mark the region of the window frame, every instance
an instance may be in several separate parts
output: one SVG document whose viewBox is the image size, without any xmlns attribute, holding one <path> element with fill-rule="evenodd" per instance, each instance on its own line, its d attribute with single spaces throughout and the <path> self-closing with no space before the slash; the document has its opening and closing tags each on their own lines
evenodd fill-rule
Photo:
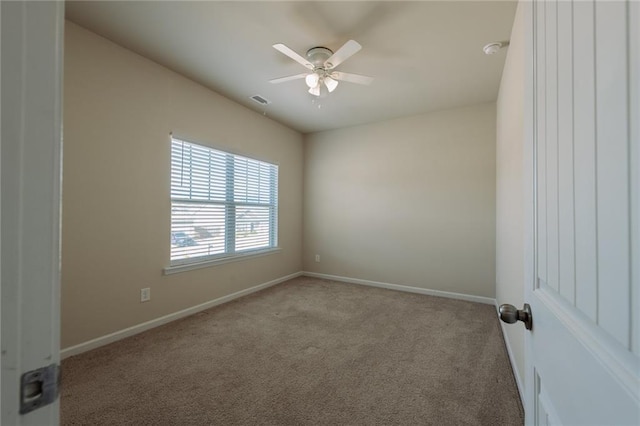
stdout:
<svg viewBox="0 0 640 426">
<path fill-rule="evenodd" d="M 279 186 L 279 165 L 274 163 L 231 151 L 226 148 L 220 148 L 206 144 L 199 143 L 170 134 L 169 141 L 169 173 L 171 177 L 173 173 L 173 151 L 175 142 L 182 143 L 195 146 L 200 149 L 207 150 L 211 153 L 224 156 L 225 178 L 221 185 L 225 188 L 224 201 L 218 200 L 212 200 L 210 194 L 208 200 L 188 197 L 174 197 L 173 183 L 171 178 L 169 183 L 169 198 L 171 207 L 169 233 L 171 238 L 174 231 L 174 203 L 190 203 L 209 206 L 224 206 L 224 252 L 220 253 L 177 259 L 172 259 L 173 245 L 169 237 L 169 266 L 163 269 L 164 275 L 195 269 L 278 253 L 283 250 L 278 246 Z M 236 251 L 237 235 L 236 210 L 247 206 L 268 207 L 268 234 L 269 246 Z M 257 162 L 268 167 L 269 178 L 276 181 L 270 181 L 268 195 L 271 202 L 267 203 L 259 202 L 237 201 L 235 196 L 236 176 L 237 169 L 236 164 L 237 160 Z"/>
</svg>

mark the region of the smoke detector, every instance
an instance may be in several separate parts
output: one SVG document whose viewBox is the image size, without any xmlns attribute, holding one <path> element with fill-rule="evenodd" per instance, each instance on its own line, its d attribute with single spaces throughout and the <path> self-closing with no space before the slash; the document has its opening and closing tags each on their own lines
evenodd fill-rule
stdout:
<svg viewBox="0 0 640 426">
<path fill-rule="evenodd" d="M 488 44 L 483 47 L 483 50 L 486 55 L 492 55 L 498 52 L 500 49 L 509 45 L 509 41 L 502 41 L 500 42 L 493 42 Z"/>
</svg>

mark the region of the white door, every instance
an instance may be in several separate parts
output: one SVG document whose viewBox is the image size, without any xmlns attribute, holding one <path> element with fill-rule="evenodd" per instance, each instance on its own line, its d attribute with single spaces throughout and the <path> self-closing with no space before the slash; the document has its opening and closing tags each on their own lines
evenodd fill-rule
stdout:
<svg viewBox="0 0 640 426">
<path fill-rule="evenodd" d="M 640 146 L 639 31 L 640 3 L 633 1 L 564 1 L 550 0 L 527 3 L 528 69 L 526 105 L 527 133 L 525 164 L 530 199 L 525 220 L 532 225 L 527 237 L 525 300 L 532 306 L 533 326 L 526 339 L 526 424 L 605 425 L 640 425 L 640 200 Z"/>
<path fill-rule="evenodd" d="M 58 408 L 55 379 L 55 367 L 59 362 L 60 199 L 62 96 L 62 57 L 64 15 L 62 2 L 2 2 L 0 6 L 1 60 L 1 144 L 0 159 L 1 208 L 0 219 L 1 329 L 1 361 L 0 424 L 5 425 L 58 425 Z M 53 403 L 45 404 L 50 395 Z M 48 370 L 37 369 L 54 365 Z"/>
</svg>

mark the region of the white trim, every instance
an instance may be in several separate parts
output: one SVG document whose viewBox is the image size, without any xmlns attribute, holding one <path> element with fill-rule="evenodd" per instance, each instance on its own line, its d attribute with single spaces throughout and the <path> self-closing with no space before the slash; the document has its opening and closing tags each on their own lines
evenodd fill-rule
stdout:
<svg viewBox="0 0 640 426">
<path fill-rule="evenodd" d="M 1 60 L 2 86 L 0 100 L 3 109 L 1 118 L 2 200 L 0 242 L 3 248 L 0 263 L 1 271 L 0 330 L 2 345 L 0 360 L 0 425 L 59 425 L 59 397 L 25 414 L 20 413 L 21 403 L 26 395 L 20 388 L 21 376 L 30 371 L 59 363 L 60 329 L 60 255 L 61 193 L 64 32 L 64 1 L 36 2 L 15 2 L 1 2 L 2 26 L 0 33 L 2 39 Z M 23 406 L 31 409 L 45 398 L 40 393 Z"/>
<path fill-rule="evenodd" d="M 521 402 L 524 408 L 525 404 L 524 394 L 525 396 L 525 389 L 523 385 L 522 379 L 519 374 L 514 354 L 511 347 L 505 327 L 507 326 L 505 323 L 499 320 L 500 325 L 511 366 L 516 382 Z M 495 308 L 499 316 L 499 305 L 496 299 Z"/>
<path fill-rule="evenodd" d="M 402 285 L 345 277 L 305 271 L 301 274 L 310 277 L 318 278 L 349 283 L 369 286 L 406 292 L 447 298 L 467 301 L 485 304 L 495 305 L 496 301 L 492 298 L 465 294 L 442 291 Z"/>
<path fill-rule="evenodd" d="M 302 275 L 302 272 L 297 272 L 283 277 L 272 280 L 210 301 L 188 308 L 121 330 L 61 350 L 60 355 L 62 359 L 88 351 L 140 333 L 176 320 L 181 318 L 186 317 L 210 308 L 256 292 L 289 280 Z"/>
<path fill-rule="evenodd" d="M 189 263 L 177 264 L 169 266 L 163 269 L 163 275 L 169 275 L 192 270 L 214 266 L 253 258 L 265 256 L 282 252 L 281 248 L 277 247 L 275 248 L 271 248 L 241 253 L 243 252 L 207 260 Z"/>
</svg>

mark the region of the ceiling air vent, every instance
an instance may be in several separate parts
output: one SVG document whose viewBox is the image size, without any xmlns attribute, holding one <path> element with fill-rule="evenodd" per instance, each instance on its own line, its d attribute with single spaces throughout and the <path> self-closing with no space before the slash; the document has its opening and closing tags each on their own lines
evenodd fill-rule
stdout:
<svg viewBox="0 0 640 426">
<path fill-rule="evenodd" d="M 264 98 L 259 95 L 255 95 L 250 97 L 250 99 L 262 105 L 267 105 L 271 103 L 272 102 Z"/>
</svg>

